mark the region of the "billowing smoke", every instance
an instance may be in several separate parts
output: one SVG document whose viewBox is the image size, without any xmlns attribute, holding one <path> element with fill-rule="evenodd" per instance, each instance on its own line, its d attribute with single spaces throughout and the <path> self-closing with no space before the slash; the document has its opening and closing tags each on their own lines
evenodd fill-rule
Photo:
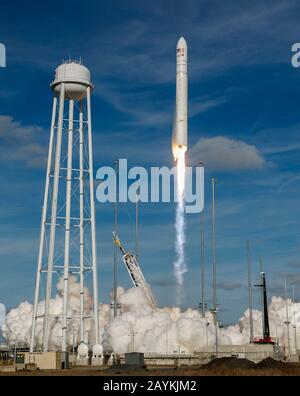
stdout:
<svg viewBox="0 0 300 396">
<path fill-rule="evenodd" d="M 18 308 L 13 309 L 6 315 L 6 323 L 3 327 L 3 335 L 9 344 L 16 342 L 29 345 L 32 322 L 33 305 L 26 301 L 20 304 Z M 62 323 L 61 319 L 63 303 L 63 278 L 60 278 L 56 286 L 58 294 L 50 301 L 50 307 L 49 314 L 51 315 L 50 322 L 50 332 L 49 345 L 53 348 L 60 348 L 62 340 Z M 79 341 L 80 317 L 80 285 L 76 281 L 75 276 L 69 276 L 69 307 L 68 316 L 73 318 L 69 322 L 68 344 L 72 344 L 74 335 L 76 345 Z M 93 330 L 93 321 L 90 317 L 93 309 L 92 299 L 87 288 L 84 288 L 84 315 L 87 317 L 84 322 L 85 326 L 85 342 L 88 342 Z M 45 302 L 41 301 L 38 306 L 38 310 L 37 315 L 41 317 L 37 319 L 36 334 L 36 341 L 39 346 L 42 342 L 43 324 L 43 317 L 45 306 Z"/>
<path fill-rule="evenodd" d="M 215 343 L 215 328 L 212 315 L 208 311 L 203 319 L 199 311 L 190 308 L 184 311 L 177 307 L 165 307 L 153 312 L 142 289 L 138 288 L 131 288 L 127 290 L 119 287 L 117 291 L 118 301 L 122 304 L 118 315 L 115 319 L 109 304 L 99 304 L 99 325 L 102 343 L 105 350 L 113 350 L 119 354 L 132 351 L 136 351 L 148 353 L 169 354 L 182 352 L 191 353 L 198 351 L 213 350 Z M 29 344 L 32 321 L 32 304 L 23 301 L 17 308 L 11 310 L 6 317 L 6 323 L 3 327 L 3 334 L 8 343 L 13 345 L 15 340 L 20 344 Z M 237 324 L 218 330 L 218 340 L 220 345 L 240 345 L 249 343 L 249 311 L 247 310 L 239 320 Z M 280 345 L 287 345 L 285 300 L 280 297 L 272 297 L 269 309 L 271 335 L 278 338 Z M 58 294 L 50 301 L 51 312 L 53 316 L 50 326 L 50 348 L 60 348 L 62 331 L 61 315 L 62 311 L 62 281 L 60 280 L 57 285 Z M 73 317 L 69 320 L 68 344 L 72 347 L 74 335 L 75 346 L 79 344 L 79 285 L 72 276 L 70 283 L 70 308 L 69 315 Z M 288 302 L 289 320 L 292 325 L 300 321 L 300 303 L 293 304 L 289 298 Z M 254 336 L 262 336 L 262 313 L 258 310 L 253 310 Z M 94 345 L 92 319 L 85 319 L 85 341 L 90 346 Z M 85 316 L 92 316 L 92 299 L 87 289 L 85 289 Z M 37 329 L 37 343 L 41 345 L 43 318 L 39 318 Z M 292 349 L 295 344 L 294 329 L 290 325 L 290 341 Z M 39 314 L 43 314 L 44 306 L 44 301 L 39 304 Z M 297 333 L 297 341 L 299 346 L 300 340 Z"/>
<path fill-rule="evenodd" d="M 6 309 L 4 304 L 0 303 L 0 329 L 3 324 L 4 324 L 5 320 L 6 313 Z"/>
</svg>

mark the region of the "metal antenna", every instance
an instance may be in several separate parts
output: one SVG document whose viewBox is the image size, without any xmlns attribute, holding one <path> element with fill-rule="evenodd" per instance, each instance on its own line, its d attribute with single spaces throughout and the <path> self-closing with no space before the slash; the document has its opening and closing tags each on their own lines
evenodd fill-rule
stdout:
<svg viewBox="0 0 300 396">
<path fill-rule="evenodd" d="M 138 238 L 139 224 L 139 210 L 138 197 L 136 193 L 136 199 L 135 216 L 135 235 L 136 255 L 137 259 L 139 255 L 139 242 Z"/>
<path fill-rule="evenodd" d="M 201 253 L 201 300 L 202 316 L 204 319 L 205 315 L 205 268 L 205 264 L 204 243 L 204 210 L 200 215 L 200 233 Z"/>
<path fill-rule="evenodd" d="M 297 343 L 297 324 L 296 319 L 295 302 L 295 287 L 293 284 L 292 289 L 293 307 L 293 319 L 294 325 L 293 323 L 294 333 L 294 337 L 295 351 L 296 356 L 297 354 L 297 348 L 298 350 Z"/>
<path fill-rule="evenodd" d="M 253 343 L 253 326 L 252 307 L 252 292 L 251 273 L 251 265 L 250 246 L 250 242 L 248 239 L 246 244 L 247 256 L 247 260 L 248 280 L 248 301 L 249 313 L 249 317 L 250 343 Z"/>
<path fill-rule="evenodd" d="M 288 308 L 287 298 L 288 300 L 287 289 L 287 282 L 286 273 L 284 276 L 285 293 L 285 297 L 286 313 L 286 320 L 284 323 L 286 324 L 287 328 L 287 335 L 288 353 L 288 359 L 290 362 L 291 358 L 290 344 L 289 327 L 290 323 L 289 319 Z"/>
<path fill-rule="evenodd" d="M 114 243 L 114 252 L 113 273 L 113 286 L 114 290 L 113 292 L 114 298 L 114 302 L 113 306 L 114 310 L 114 317 L 118 316 L 117 315 L 117 310 L 118 306 L 117 301 L 117 247 Z M 119 175 L 118 168 L 118 162 L 119 161 L 115 160 L 115 164 L 116 184 L 116 198 L 114 208 L 114 231 L 117 235 L 118 233 L 118 179 Z"/>
<path fill-rule="evenodd" d="M 260 263 L 260 273 L 263 272 L 263 265 L 262 256 L 260 256 L 259 265 Z"/>
<path fill-rule="evenodd" d="M 212 183 L 212 270 L 213 274 L 212 285 L 212 293 L 213 307 L 212 311 L 214 318 L 215 330 L 216 338 L 215 342 L 216 350 L 216 357 L 218 357 L 218 332 L 217 311 L 217 306 L 216 285 L 216 245 L 215 224 L 215 179 L 213 178 L 211 179 Z"/>
<path fill-rule="evenodd" d="M 263 288 L 261 288 L 261 306 L 263 310 L 264 304 L 264 299 Z M 262 274 L 263 270 L 263 265 L 262 258 L 260 255 L 260 262 L 259 260 L 260 268 L 260 274 Z M 264 315 L 262 315 L 262 327 L 264 330 Z"/>
<path fill-rule="evenodd" d="M 216 179 L 212 178 L 212 228 L 212 270 L 213 274 L 212 285 L 212 292 L 213 308 L 215 309 L 217 305 L 216 294 L 216 247 L 215 226 L 215 180 Z"/>
</svg>

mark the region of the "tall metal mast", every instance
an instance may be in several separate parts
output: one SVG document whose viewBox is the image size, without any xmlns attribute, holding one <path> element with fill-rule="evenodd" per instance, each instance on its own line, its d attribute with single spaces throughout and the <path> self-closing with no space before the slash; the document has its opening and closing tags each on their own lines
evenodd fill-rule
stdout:
<svg viewBox="0 0 300 396">
<path fill-rule="evenodd" d="M 247 254 L 247 262 L 248 282 L 248 299 L 249 317 L 249 321 L 250 339 L 250 343 L 253 343 L 253 326 L 252 307 L 252 291 L 251 272 L 251 263 L 250 246 L 250 242 L 248 239 L 246 244 Z"/>
<path fill-rule="evenodd" d="M 212 281 L 212 300 L 213 304 L 212 311 L 214 317 L 215 333 L 215 341 L 216 353 L 216 357 L 218 357 L 218 331 L 217 310 L 217 306 L 216 283 L 216 246 L 215 223 L 215 180 L 216 179 L 212 178 L 212 231 L 212 274 L 213 272 Z"/>
<path fill-rule="evenodd" d="M 261 307 L 265 306 L 264 305 L 264 299 L 263 288 L 261 288 Z M 263 271 L 262 257 L 260 255 L 260 262 L 259 260 L 260 268 L 260 275 Z M 264 316 L 262 313 L 262 329 L 264 329 Z"/>
<path fill-rule="evenodd" d="M 263 271 L 261 274 L 261 283 L 263 294 L 263 335 L 264 339 L 269 339 L 270 337 L 269 321 L 268 310 L 268 305 L 267 296 L 266 283 L 265 274 Z"/>
<path fill-rule="evenodd" d="M 262 300 L 262 324 L 263 334 L 262 338 L 255 339 L 253 342 L 257 344 L 274 344 L 274 340 L 270 336 L 269 318 L 268 311 L 268 303 L 267 296 L 266 279 L 265 272 L 261 272 L 260 275 L 261 281 L 259 285 L 253 285 L 261 288 Z"/>
<path fill-rule="evenodd" d="M 205 298 L 205 263 L 204 236 L 204 210 L 200 215 L 200 228 L 201 228 L 200 232 L 201 258 L 201 301 L 202 317 L 205 317 L 205 309 L 206 305 Z"/>
<path fill-rule="evenodd" d="M 137 259 L 139 255 L 139 205 L 138 200 L 136 200 L 135 213 L 135 248 L 136 252 L 135 252 Z"/>
<path fill-rule="evenodd" d="M 113 283 L 114 293 L 113 291 L 114 296 L 113 300 L 114 300 L 113 306 L 114 316 L 115 318 L 117 315 L 117 311 L 118 307 L 117 300 L 117 247 L 114 243 L 114 255 L 113 276 Z M 119 175 L 118 170 L 118 161 L 115 161 L 115 165 L 116 183 L 116 200 L 114 206 L 114 227 L 115 233 L 118 233 L 118 179 Z"/>
<path fill-rule="evenodd" d="M 217 306 L 216 287 L 216 246 L 215 225 L 215 180 L 216 179 L 212 178 L 212 274 L 213 272 L 212 281 L 212 295 L 213 307 L 215 310 Z"/>
<path fill-rule="evenodd" d="M 297 348 L 298 350 L 297 343 L 297 323 L 296 318 L 295 301 L 295 287 L 293 284 L 292 289 L 293 307 L 293 320 L 294 336 L 295 352 L 297 355 Z"/>
<path fill-rule="evenodd" d="M 286 321 L 285 321 L 287 332 L 287 337 L 288 355 L 288 360 L 291 360 L 290 340 L 289 329 L 289 325 L 290 325 L 288 309 L 288 304 L 287 299 L 288 301 L 287 286 L 287 282 L 286 273 L 284 277 L 285 293 L 285 297 L 286 315 Z"/>
</svg>

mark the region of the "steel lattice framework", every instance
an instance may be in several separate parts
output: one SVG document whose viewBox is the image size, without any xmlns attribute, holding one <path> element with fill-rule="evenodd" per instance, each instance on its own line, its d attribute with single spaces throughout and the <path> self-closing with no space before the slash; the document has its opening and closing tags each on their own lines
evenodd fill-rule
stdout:
<svg viewBox="0 0 300 396">
<path fill-rule="evenodd" d="M 68 63 L 60 66 L 66 66 L 63 78 L 58 78 L 51 84 L 54 94 L 44 197 L 42 213 L 33 316 L 33 321 L 30 348 L 31 353 L 39 347 L 36 332 L 38 320 L 43 322 L 42 349 L 45 352 L 49 350 L 49 332 L 54 321 L 60 320 L 62 326 L 61 349 L 64 353 L 67 349 L 69 326 L 70 314 L 68 297 L 69 285 L 69 275 L 73 274 L 80 279 L 80 314 L 77 318 L 80 323 L 80 341 L 85 342 L 85 333 L 84 324 L 85 318 L 84 295 L 85 277 L 91 272 L 93 280 L 93 295 L 94 343 L 99 343 L 97 272 L 96 237 L 92 147 L 91 106 L 91 91 L 93 87 L 91 83 L 77 78 L 74 84 L 69 75 Z M 63 301 L 62 314 L 59 318 L 53 316 L 51 309 L 51 303 L 53 280 L 54 273 L 63 277 Z M 43 285 L 45 285 L 45 300 L 44 311 L 39 305 Z M 77 83 L 80 94 L 74 95 L 71 89 Z M 77 65 L 79 72 L 86 67 L 71 62 L 71 66 Z"/>
</svg>

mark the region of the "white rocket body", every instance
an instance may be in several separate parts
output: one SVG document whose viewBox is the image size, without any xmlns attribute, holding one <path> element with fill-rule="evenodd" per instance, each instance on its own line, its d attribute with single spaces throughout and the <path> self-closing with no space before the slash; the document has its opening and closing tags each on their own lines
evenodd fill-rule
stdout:
<svg viewBox="0 0 300 396">
<path fill-rule="evenodd" d="M 187 65 L 187 45 L 185 40 L 182 36 L 177 42 L 176 55 L 176 101 L 174 123 L 173 127 L 172 148 L 173 154 L 176 160 L 177 156 L 176 153 L 178 148 L 187 148 L 187 129 L 188 125 L 187 121 L 188 111 L 188 88 Z"/>
</svg>

